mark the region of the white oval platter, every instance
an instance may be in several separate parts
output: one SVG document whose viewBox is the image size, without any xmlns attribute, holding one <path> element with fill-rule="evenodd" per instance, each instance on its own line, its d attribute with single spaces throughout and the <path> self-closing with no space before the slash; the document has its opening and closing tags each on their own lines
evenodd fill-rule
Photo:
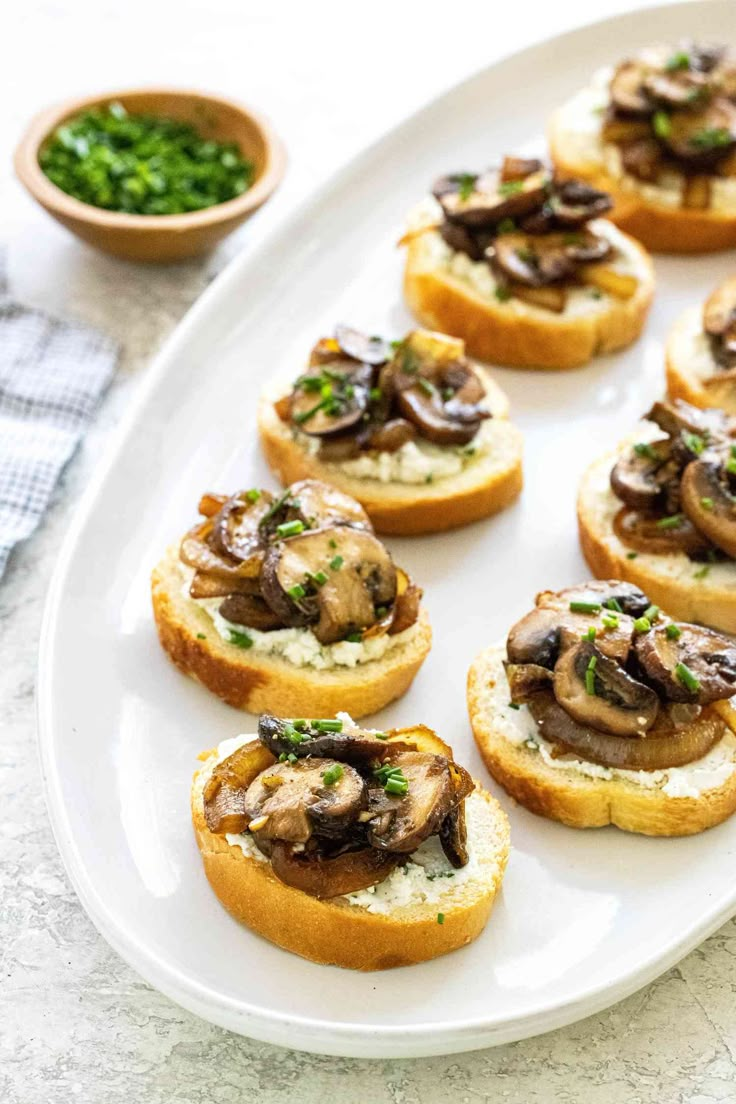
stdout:
<svg viewBox="0 0 736 1104">
<path fill-rule="evenodd" d="M 694 839 L 651 840 L 611 830 L 576 832 L 529 814 L 499 794 L 512 822 L 513 850 L 504 889 L 485 933 L 472 947 L 426 965 L 369 975 L 318 967 L 271 946 L 230 920 L 206 884 L 189 822 L 188 788 L 198 752 L 254 724 L 181 676 L 159 650 L 149 610 L 148 573 L 166 545 L 192 523 L 199 492 L 273 483 L 258 453 L 254 425 L 255 396 L 266 379 L 298 369 L 314 340 L 340 320 L 398 337 L 412 325 L 400 295 L 401 257 L 395 246 L 406 213 L 441 171 L 485 166 L 511 147 L 540 142 L 547 111 L 584 83 L 591 70 L 649 41 L 689 35 L 719 40 L 734 14 L 730 0 L 641 10 L 537 45 L 482 72 L 433 103 L 360 156 L 252 253 L 236 260 L 199 301 L 161 353 L 107 463 L 88 493 L 59 557 L 43 624 L 39 682 L 40 751 L 50 813 L 61 854 L 82 903 L 105 938 L 146 980 L 198 1015 L 242 1034 L 290 1047 L 341 1055 L 393 1057 L 450 1053 L 515 1040 L 579 1019 L 624 997 L 665 970 L 736 912 L 736 820 Z M 463 694 L 468 663 L 482 646 L 502 636 L 541 588 L 567 585 L 587 576 L 576 538 L 574 503 L 578 476 L 592 456 L 617 441 L 663 389 L 662 335 L 680 310 L 731 271 L 731 256 L 657 259 L 658 295 L 646 333 L 632 349 L 569 374 L 496 370 L 526 437 L 526 488 L 519 502 L 499 517 L 448 535 L 389 542 L 398 559 L 423 583 L 435 630 L 435 647 L 408 696 L 378 718 L 380 726 L 422 721 L 434 726 L 475 773 L 486 778 L 470 735 Z"/>
</svg>

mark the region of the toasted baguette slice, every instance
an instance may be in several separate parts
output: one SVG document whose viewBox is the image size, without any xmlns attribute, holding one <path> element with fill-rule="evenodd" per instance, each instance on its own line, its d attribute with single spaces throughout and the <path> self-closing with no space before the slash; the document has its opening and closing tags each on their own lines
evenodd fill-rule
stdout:
<svg viewBox="0 0 736 1104">
<path fill-rule="evenodd" d="M 617 454 L 611 453 L 598 459 L 586 470 L 580 486 L 577 507 L 580 542 L 584 557 L 594 576 L 603 579 L 622 579 L 636 584 L 658 605 L 676 619 L 699 623 L 730 633 L 736 633 L 736 564 L 726 562 L 709 565 L 694 563 L 683 553 L 664 555 L 638 552 L 632 556 L 632 550 L 620 541 L 613 529 L 613 520 L 622 505 L 610 489 L 609 476 Z M 640 439 L 647 437 L 645 430 Z"/>
<path fill-rule="evenodd" d="M 565 369 L 582 366 L 597 355 L 614 351 L 631 343 L 640 335 L 653 297 L 654 275 L 651 260 L 639 244 L 602 219 L 590 225 L 609 238 L 626 257 L 639 283 L 631 298 L 619 298 L 598 289 L 599 298 L 593 298 L 590 287 L 572 289 L 566 309 L 561 314 L 514 298 L 499 302 L 488 266 L 468 262 L 466 269 L 475 272 L 482 268 L 483 289 L 469 279 L 460 277 L 451 266 L 453 254 L 435 229 L 409 236 L 403 289 L 410 309 L 422 324 L 463 339 L 469 354 L 487 362 L 526 368 Z"/>
<path fill-rule="evenodd" d="M 508 402 L 503 392 L 482 369 L 478 369 L 485 385 L 488 405 L 494 416 L 480 431 L 490 436 L 490 449 L 471 461 L 458 473 L 429 483 L 409 484 L 359 478 L 345 473 L 339 463 L 325 463 L 307 451 L 293 438 L 290 427 L 278 417 L 271 397 L 264 395 L 259 403 L 258 420 L 261 443 L 268 464 L 284 486 L 303 478 L 315 478 L 330 483 L 360 502 L 368 514 L 377 532 L 401 535 L 415 535 L 446 530 L 465 525 L 500 511 L 518 496 L 522 488 L 522 434 L 507 418 Z"/>
<path fill-rule="evenodd" d="M 703 767 L 700 792 L 686 782 L 685 767 L 650 774 L 657 779 L 654 785 L 646 785 L 640 780 L 650 772 L 613 771 L 587 763 L 590 774 L 529 746 L 524 738 L 529 725 L 542 746 L 549 748 L 524 706 L 515 711 L 508 707 L 510 693 L 503 665 L 505 646 L 498 645 L 487 648 L 476 657 L 469 671 L 467 693 L 470 719 L 478 748 L 490 773 L 508 793 L 532 812 L 577 828 L 593 828 L 612 824 L 624 830 L 651 836 L 676 836 L 696 834 L 727 819 L 736 809 L 736 712 L 725 702 L 714 706 L 732 731 L 699 763 L 716 765 Z M 712 787 L 702 780 L 712 778 Z"/>
<path fill-rule="evenodd" d="M 548 139 L 552 163 L 560 176 L 583 180 L 595 187 L 610 194 L 614 201 L 614 209 L 607 217 L 653 252 L 683 254 L 719 251 L 736 246 L 736 207 L 725 209 L 697 209 L 682 207 L 680 197 L 663 190 L 660 198 L 656 189 L 619 170 L 620 156 L 616 147 L 602 144 L 600 137 L 601 112 L 582 125 L 580 112 L 586 107 L 581 94 L 553 114 L 548 130 Z M 595 97 L 590 97 L 591 108 L 595 110 Z"/>
<path fill-rule="evenodd" d="M 707 337 L 703 330 L 701 306 L 694 306 L 686 310 L 675 323 L 668 337 L 666 347 L 666 375 L 668 396 L 673 399 L 682 399 L 700 408 L 717 408 L 736 415 L 736 380 L 727 378 L 726 373 L 720 370 L 712 355 Z M 704 381 L 710 377 L 715 377 L 706 385 Z"/>
<path fill-rule="evenodd" d="M 431 899 L 393 906 L 388 912 L 374 912 L 343 897 L 319 900 L 280 881 L 254 847 L 246 850 L 209 831 L 204 820 L 203 787 L 219 756 L 214 750 L 194 777 L 191 796 L 193 826 L 208 880 L 221 903 L 239 921 L 276 945 L 317 963 L 369 971 L 409 965 L 435 958 L 471 943 L 484 929 L 503 878 L 509 850 L 509 822 L 499 805 L 479 784 L 465 802 L 471 864 L 467 876 L 435 880 L 427 884 L 437 891 Z M 420 751 L 422 742 L 414 740 Z"/>
<path fill-rule="evenodd" d="M 332 716 L 342 709 L 357 718 L 376 712 L 406 692 L 431 648 L 431 629 L 427 612 L 423 607 L 414 632 L 380 659 L 367 662 L 352 668 L 338 667 L 321 670 L 306 666 L 298 667 L 281 657 L 259 654 L 227 642 L 219 635 L 208 613 L 183 593 L 183 581 L 176 547 L 172 547 L 152 573 L 153 611 L 160 641 L 164 649 L 183 673 L 197 680 L 233 707 L 256 713 L 268 711 L 283 716 Z"/>
</svg>

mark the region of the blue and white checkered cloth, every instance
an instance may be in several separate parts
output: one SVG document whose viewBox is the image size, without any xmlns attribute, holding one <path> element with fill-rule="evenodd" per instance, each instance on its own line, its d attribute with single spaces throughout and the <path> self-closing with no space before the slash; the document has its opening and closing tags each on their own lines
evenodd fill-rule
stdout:
<svg viewBox="0 0 736 1104">
<path fill-rule="evenodd" d="M 76 448 L 115 369 L 119 349 L 108 337 L 79 323 L 61 321 L 11 301 L 7 291 L 4 256 L 0 253 L 0 578 L 14 546 L 31 535 L 46 510 L 59 475 Z"/>
</svg>

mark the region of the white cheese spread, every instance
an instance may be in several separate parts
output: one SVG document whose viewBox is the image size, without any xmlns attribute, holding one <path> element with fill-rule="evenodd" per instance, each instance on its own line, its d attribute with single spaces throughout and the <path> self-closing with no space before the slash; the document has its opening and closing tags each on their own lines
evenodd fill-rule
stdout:
<svg viewBox="0 0 736 1104">
<path fill-rule="evenodd" d="M 281 658 L 296 667 L 309 667 L 319 670 L 354 667 L 378 660 L 410 643 L 418 630 L 418 621 L 402 632 L 392 635 L 385 634 L 359 642 L 342 641 L 332 644 L 321 644 L 310 629 L 305 627 L 291 627 L 262 631 L 236 624 L 223 618 L 219 612 L 223 598 L 193 599 L 188 592 L 194 571 L 182 563 L 181 568 L 184 579 L 182 593 L 188 600 L 193 602 L 207 614 L 220 637 L 228 643 L 240 644 L 255 654 Z"/>
</svg>

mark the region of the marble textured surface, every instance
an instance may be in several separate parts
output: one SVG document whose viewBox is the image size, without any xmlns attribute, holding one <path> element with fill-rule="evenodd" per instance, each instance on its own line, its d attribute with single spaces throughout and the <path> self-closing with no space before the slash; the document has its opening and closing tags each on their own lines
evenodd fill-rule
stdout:
<svg viewBox="0 0 736 1104">
<path fill-rule="evenodd" d="M 15 555 L 0 588 L 0 796 L 0 1093 L 5 1104 L 138 1101 L 147 1104 L 318 1102 L 326 1098 L 370 1104 L 474 1104 L 481 1101 L 656 1104 L 708 1104 L 736 1100 L 736 923 L 730 923 L 650 987 L 596 1017 L 536 1039 L 473 1054 L 416 1061 L 372 1062 L 311 1056 L 244 1040 L 194 1018 L 146 985 L 106 946 L 80 907 L 59 860 L 46 819 L 35 749 L 34 683 L 38 630 L 48 578 L 71 514 L 156 348 L 231 253 L 253 241 L 320 176 L 424 98 L 529 36 L 528 9 L 506 12 L 502 34 L 481 0 L 465 0 L 461 25 L 443 18 L 440 4 L 379 0 L 362 14 L 333 0 L 263 6 L 232 0 L 134 0 L 120 8 L 109 0 L 27 0 L 11 22 L 0 121 L 4 165 L 0 185 L 0 231 L 8 246 L 13 291 L 23 300 L 90 319 L 123 342 L 121 367 L 92 430 L 65 474 L 43 528 Z M 236 92 L 269 110 L 289 144 L 293 167 L 278 201 L 210 259 L 173 268 L 141 268 L 107 260 L 76 244 L 27 202 L 10 178 L 6 157 L 26 115 L 55 97 L 94 88 L 166 80 Z M 562 2 L 535 15 L 537 36 L 591 16 L 582 3 Z M 382 56 L 381 81 L 356 80 L 353 60 L 342 46 L 357 19 L 363 57 Z M 596 5 L 600 14 L 626 6 L 610 0 Z M 487 29 L 487 37 L 465 33 L 473 21 Z M 26 61 L 30 42 L 36 52 L 32 72 Z M 420 27 L 422 51 L 410 49 Z"/>
</svg>

